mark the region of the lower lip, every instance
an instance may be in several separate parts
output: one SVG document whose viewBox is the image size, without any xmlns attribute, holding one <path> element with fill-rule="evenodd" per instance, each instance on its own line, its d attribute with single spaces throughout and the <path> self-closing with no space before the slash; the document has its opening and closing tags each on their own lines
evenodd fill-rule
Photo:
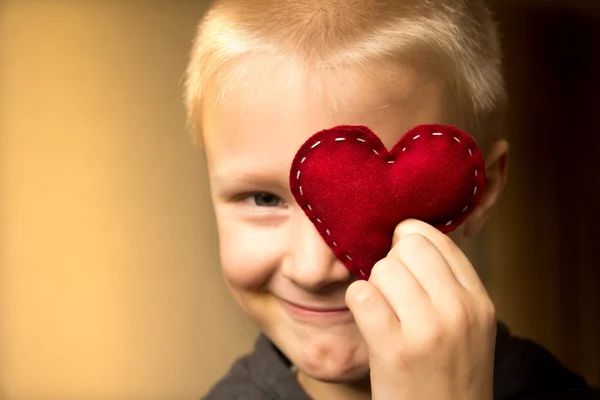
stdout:
<svg viewBox="0 0 600 400">
<path fill-rule="evenodd" d="M 352 315 L 349 309 L 344 309 L 328 311 L 318 311 L 307 309 L 285 301 L 282 302 L 284 306 L 294 317 L 302 319 L 317 320 L 325 320 L 330 321 L 335 320 L 337 321 L 346 319 L 351 320 L 353 319 Z"/>
</svg>

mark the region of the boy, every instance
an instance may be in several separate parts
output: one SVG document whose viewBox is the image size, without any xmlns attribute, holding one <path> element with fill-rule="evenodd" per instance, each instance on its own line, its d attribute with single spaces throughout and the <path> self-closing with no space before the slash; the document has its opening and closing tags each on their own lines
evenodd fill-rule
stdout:
<svg viewBox="0 0 600 400">
<path fill-rule="evenodd" d="M 513 337 L 496 318 L 494 307 L 475 271 L 460 247 L 482 228 L 506 182 L 508 144 L 500 138 L 506 99 L 500 67 L 500 50 L 494 24 L 486 5 L 476 0 L 252 0 L 225 0 L 214 2 L 202 22 L 193 49 L 186 82 L 186 104 L 194 131 L 206 152 L 212 196 L 217 220 L 223 273 L 233 297 L 263 332 L 252 354 L 238 361 L 223 380 L 213 387 L 206 399 L 464 399 L 589 399 L 600 398 L 581 378 L 566 370 L 541 347 Z M 339 125 L 366 125 L 374 131 L 389 149 L 411 127 L 428 123 L 454 125 L 476 138 L 486 159 L 486 189 L 480 204 L 460 227 L 447 236 L 422 221 L 406 220 L 397 225 L 389 254 L 374 266 L 369 281 L 357 280 L 336 257 L 291 195 L 288 178 L 290 165 L 296 151 L 314 132 Z"/>
</svg>

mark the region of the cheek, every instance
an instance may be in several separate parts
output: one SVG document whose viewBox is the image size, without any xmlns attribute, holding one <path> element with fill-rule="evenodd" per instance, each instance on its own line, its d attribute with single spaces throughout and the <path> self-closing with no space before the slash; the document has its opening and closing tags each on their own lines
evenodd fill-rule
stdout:
<svg viewBox="0 0 600 400">
<path fill-rule="evenodd" d="M 237 288 L 245 290 L 256 290 L 265 284 L 276 271 L 280 263 L 282 252 L 282 245 L 273 240 L 274 233 L 240 223 L 223 223 L 219 223 L 219 234 L 221 266 L 225 277 L 231 286 Z"/>
</svg>

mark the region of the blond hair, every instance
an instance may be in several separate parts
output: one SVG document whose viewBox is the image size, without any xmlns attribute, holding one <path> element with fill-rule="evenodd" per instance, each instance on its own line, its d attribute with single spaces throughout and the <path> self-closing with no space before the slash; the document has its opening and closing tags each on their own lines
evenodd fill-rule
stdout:
<svg viewBox="0 0 600 400">
<path fill-rule="evenodd" d="M 501 63 L 501 53 L 496 25 L 486 4 L 480 0 L 217 0 L 209 8 L 199 25 L 192 49 L 185 79 L 185 103 L 189 124 L 195 136 L 199 133 L 196 124 L 198 106 L 210 81 L 220 80 L 223 92 L 235 83 L 232 72 L 224 72 L 228 66 L 238 65 L 247 56 L 257 55 L 263 58 L 291 56 L 298 68 L 291 70 L 304 71 L 311 67 L 311 77 L 332 68 L 353 67 L 365 69 L 374 61 L 417 59 L 438 72 L 442 73 L 461 121 L 474 137 L 498 137 L 502 134 L 506 98 Z"/>
</svg>

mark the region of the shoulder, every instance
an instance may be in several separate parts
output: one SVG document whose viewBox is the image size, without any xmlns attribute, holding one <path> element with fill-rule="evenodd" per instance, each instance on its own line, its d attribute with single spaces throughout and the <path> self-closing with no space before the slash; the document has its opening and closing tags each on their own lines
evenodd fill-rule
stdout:
<svg viewBox="0 0 600 400">
<path fill-rule="evenodd" d="M 246 356 L 237 360 L 222 379 L 218 381 L 201 400 L 243 400 L 262 399 L 264 395 L 252 378 L 250 373 L 249 360 L 251 356 Z"/>
<path fill-rule="evenodd" d="M 255 400 L 268 398 L 265 394 L 264 390 L 261 386 L 262 365 L 270 356 L 269 342 L 263 335 L 259 335 L 255 342 L 252 352 L 237 359 L 224 376 L 212 386 L 207 394 L 201 400 Z"/>
<path fill-rule="evenodd" d="M 528 339 L 513 335 L 504 323 L 499 321 L 496 348 L 494 374 L 494 399 L 499 400 L 509 399 L 514 400 L 600 400 L 600 391 L 588 385 L 584 379 L 569 369 L 544 347 Z"/>
<path fill-rule="evenodd" d="M 263 333 L 257 339 L 251 353 L 238 359 L 223 378 L 216 383 L 201 400 L 273 400 L 277 399 L 296 400 L 310 400 L 297 381 L 290 368 L 291 363 Z"/>
</svg>

